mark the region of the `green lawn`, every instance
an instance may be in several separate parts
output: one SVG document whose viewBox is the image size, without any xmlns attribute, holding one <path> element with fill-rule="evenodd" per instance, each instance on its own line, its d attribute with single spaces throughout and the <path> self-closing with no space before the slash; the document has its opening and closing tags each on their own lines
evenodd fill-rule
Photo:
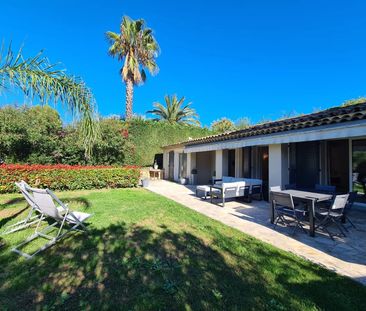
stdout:
<svg viewBox="0 0 366 311">
<path fill-rule="evenodd" d="M 157 310 L 366 310 L 366 288 L 351 280 L 337 275 L 291 254 L 279 250 L 162 197 L 141 189 L 123 190 L 114 190 L 66 192 L 60 194 L 60 198 L 69 201 L 70 207 L 95 214 L 90 220 L 90 234 L 73 233 L 66 239 L 29 261 L 10 252 L 10 248 L 29 234 L 31 229 L 4 237 L 0 253 L 0 309 L 18 309 L 98 309 Z M 14 221 L 15 217 L 25 206 L 19 195 L 1 195 L 0 200 L 0 230 Z"/>
</svg>

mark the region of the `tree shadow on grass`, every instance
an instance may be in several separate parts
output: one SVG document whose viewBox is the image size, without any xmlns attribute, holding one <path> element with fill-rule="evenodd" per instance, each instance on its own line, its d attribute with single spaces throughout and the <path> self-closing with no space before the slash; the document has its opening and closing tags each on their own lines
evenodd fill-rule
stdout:
<svg viewBox="0 0 366 311">
<path fill-rule="evenodd" d="M 248 249 L 243 248 L 243 254 L 239 255 L 232 249 L 238 249 L 238 241 L 223 237 L 209 245 L 203 240 L 188 232 L 176 233 L 163 226 L 152 229 L 135 225 L 128 226 L 123 223 L 118 223 L 102 229 L 91 228 L 89 234 L 71 234 L 55 246 L 29 261 L 22 260 L 7 250 L 0 253 L 0 302 L 9 309 L 77 309 L 176 310 L 190 309 L 195 310 L 266 310 L 307 309 L 313 307 L 311 297 L 305 297 L 317 281 L 306 283 L 291 283 L 294 273 L 298 273 L 303 268 L 306 273 L 316 268 L 305 262 L 301 265 L 292 257 L 283 253 L 263 248 L 263 244 L 248 240 Z M 318 281 L 328 290 L 331 281 L 344 285 L 344 279 L 338 279 L 328 273 L 323 274 L 326 278 Z M 282 268 L 273 279 L 268 270 Z M 230 254 L 230 258 L 217 251 L 217 247 Z M 254 258 L 249 252 L 259 252 Z M 279 264 L 286 259 L 286 267 Z M 319 306 L 324 307 L 320 301 Z M 280 286 L 275 282 L 281 282 Z"/>
<path fill-rule="evenodd" d="M 25 199 L 22 197 L 15 197 L 17 198 L 13 198 L 9 200 L 4 203 L 1 203 L 0 206 L 0 210 L 5 209 L 12 205 L 17 204 L 21 202 L 25 202 Z"/>
<path fill-rule="evenodd" d="M 227 303 L 238 306 L 243 305 L 253 308 L 257 305 L 258 301 L 242 299 L 241 291 L 245 288 L 248 292 L 258 279 L 253 274 L 251 278 L 242 279 L 225 263 L 225 259 L 217 252 L 204 244 L 202 240 L 188 233 L 178 234 L 166 229 L 158 229 L 154 231 L 138 226 L 127 227 L 123 224 L 117 224 L 104 229 L 92 229 L 89 235 L 75 233 L 31 261 L 16 260 L 15 255 L 5 251 L 0 254 L 0 266 L 6 267 L 0 275 L 0 299 L 10 309 L 22 307 L 31 303 L 34 307 L 49 308 L 55 307 L 103 309 L 171 310 L 191 308 L 196 310 L 209 309 L 224 309 Z"/>
</svg>

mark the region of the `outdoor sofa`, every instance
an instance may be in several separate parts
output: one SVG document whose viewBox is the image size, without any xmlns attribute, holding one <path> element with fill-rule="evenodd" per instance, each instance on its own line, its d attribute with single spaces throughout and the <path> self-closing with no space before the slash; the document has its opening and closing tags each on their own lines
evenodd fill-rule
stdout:
<svg viewBox="0 0 366 311">
<path fill-rule="evenodd" d="M 257 196 L 262 200 L 262 180 L 258 179 L 244 178 L 238 178 L 226 176 L 223 176 L 222 179 L 218 179 L 214 180 L 214 184 L 210 188 L 210 192 L 211 204 L 214 198 L 222 199 L 222 205 L 225 206 L 225 200 L 231 198 L 244 197 L 250 202 L 253 197 Z"/>
</svg>

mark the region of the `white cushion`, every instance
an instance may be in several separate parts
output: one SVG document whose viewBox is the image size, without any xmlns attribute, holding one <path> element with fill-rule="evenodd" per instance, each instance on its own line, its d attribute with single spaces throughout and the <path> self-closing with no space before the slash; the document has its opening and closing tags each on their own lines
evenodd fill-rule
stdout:
<svg viewBox="0 0 366 311">
<path fill-rule="evenodd" d="M 197 187 L 196 185 L 196 190 L 205 191 L 209 191 L 210 189 L 210 187 L 206 185 L 198 185 Z"/>
</svg>

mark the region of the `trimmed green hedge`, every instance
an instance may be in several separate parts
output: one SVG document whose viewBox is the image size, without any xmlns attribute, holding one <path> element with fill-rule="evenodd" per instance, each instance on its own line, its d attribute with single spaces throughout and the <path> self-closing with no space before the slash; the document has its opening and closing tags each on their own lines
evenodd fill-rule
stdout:
<svg viewBox="0 0 366 311">
<path fill-rule="evenodd" d="M 136 167 L 82 167 L 62 166 L 54 165 L 56 166 L 26 165 L 0 165 L 0 193 L 6 193 L 19 191 L 13 182 L 24 180 L 32 186 L 42 188 L 48 188 L 52 190 L 76 190 L 89 189 L 112 188 L 120 188 L 137 187 L 140 176 L 140 169 Z"/>
<path fill-rule="evenodd" d="M 153 165 L 154 154 L 162 153 L 161 147 L 167 145 L 176 143 L 188 140 L 190 138 L 196 138 L 211 135 L 214 133 L 207 128 L 203 128 L 196 126 L 191 126 L 175 124 L 172 124 L 168 122 L 160 122 L 149 120 L 143 120 L 135 119 L 129 122 L 124 122 L 128 132 L 126 136 L 131 148 L 125 148 L 125 164 L 134 164 L 142 166 Z"/>
</svg>

